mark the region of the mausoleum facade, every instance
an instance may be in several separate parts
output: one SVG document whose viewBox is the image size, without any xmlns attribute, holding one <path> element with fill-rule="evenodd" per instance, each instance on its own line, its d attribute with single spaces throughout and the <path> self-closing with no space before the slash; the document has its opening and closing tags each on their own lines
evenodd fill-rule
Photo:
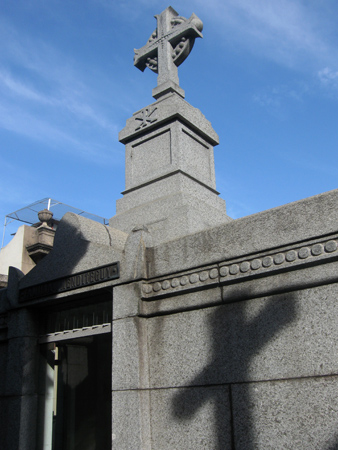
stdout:
<svg viewBox="0 0 338 450">
<path fill-rule="evenodd" d="M 186 20 L 170 7 L 156 17 L 157 27 L 144 47 L 135 51 L 135 66 L 143 71 L 147 67 L 158 74 L 158 84 L 153 91 L 154 102 L 134 114 L 118 136 L 126 150 L 126 186 L 108 227 L 68 212 L 58 225 L 52 251 L 26 275 L 10 267 L 7 289 L 0 290 L 0 441 L 7 450 L 59 449 L 178 450 L 247 450 L 262 449 L 332 450 L 338 448 L 338 349 L 338 207 L 337 190 L 236 220 L 230 218 L 216 188 L 213 153 L 219 137 L 202 113 L 184 100 L 184 92 L 178 83 L 177 68 L 189 54 L 196 38 L 202 36 L 202 22 L 195 14 Z"/>
</svg>

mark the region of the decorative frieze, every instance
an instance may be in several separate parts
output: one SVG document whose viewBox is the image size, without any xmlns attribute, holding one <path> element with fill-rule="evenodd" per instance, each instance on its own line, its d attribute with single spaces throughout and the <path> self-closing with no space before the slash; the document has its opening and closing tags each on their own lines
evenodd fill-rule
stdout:
<svg viewBox="0 0 338 450">
<path fill-rule="evenodd" d="M 148 299 L 159 296 L 163 296 L 190 289 L 199 288 L 204 285 L 233 282 L 237 279 L 248 277 L 253 277 L 264 273 L 268 274 L 269 272 L 292 269 L 294 267 L 328 258 L 336 252 L 338 256 L 338 238 L 337 237 L 326 241 L 313 243 L 293 248 L 288 248 L 284 250 L 279 249 L 276 253 L 270 252 L 267 254 L 241 260 L 232 260 L 232 262 L 224 262 L 196 271 L 182 274 L 182 275 L 143 284 L 142 289 L 143 298 Z"/>
</svg>

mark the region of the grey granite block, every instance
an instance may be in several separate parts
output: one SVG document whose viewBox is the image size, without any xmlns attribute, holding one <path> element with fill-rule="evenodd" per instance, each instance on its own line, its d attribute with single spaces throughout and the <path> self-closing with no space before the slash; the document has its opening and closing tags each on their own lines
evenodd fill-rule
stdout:
<svg viewBox="0 0 338 450">
<path fill-rule="evenodd" d="M 179 450 L 183 449 L 196 450 L 208 449 L 219 450 L 231 450 L 231 430 L 229 396 L 227 387 L 200 387 L 196 388 L 168 389 L 151 390 L 150 397 L 151 412 L 152 448 L 158 450 Z"/>
<path fill-rule="evenodd" d="M 224 450 L 231 449 L 231 432 L 229 394 L 227 387 L 207 387 L 192 388 L 130 391 L 121 391 L 113 392 L 113 448 L 120 449 L 146 450 L 150 449 L 163 450 L 178 450 L 183 449 L 199 450 L 203 449 Z"/>
<path fill-rule="evenodd" d="M 156 247 L 153 252 L 154 263 L 150 276 L 160 276 L 161 274 L 173 272 L 238 257 L 267 249 L 285 245 L 319 236 L 337 232 L 338 214 L 338 189 L 329 192 L 246 217 L 229 222 L 223 225 L 187 236 Z"/>
<path fill-rule="evenodd" d="M 188 293 L 182 295 L 169 297 L 162 300 L 142 301 L 140 313 L 146 315 L 156 315 L 160 313 L 171 312 L 175 312 L 203 307 L 209 307 L 221 303 L 221 288 L 218 286 L 211 289 Z M 165 280 L 162 284 L 164 288 L 169 284 L 169 280 Z M 159 282 L 159 288 L 162 286 Z M 153 285 L 156 289 L 156 284 Z M 173 279 L 172 282 L 177 280 Z"/>
<path fill-rule="evenodd" d="M 136 316 L 139 310 L 140 288 L 140 283 L 130 283 L 132 284 L 125 285 L 115 286 L 113 290 L 113 320 L 127 317 Z"/>
<path fill-rule="evenodd" d="M 24 337 L 22 338 L 13 338 L 8 341 L 8 355 L 6 371 L 6 395 L 30 395 L 36 393 L 37 375 L 37 338 L 31 337 Z"/>
<path fill-rule="evenodd" d="M 110 225 L 122 229 L 129 234 L 135 225 L 145 225 L 152 234 L 153 244 L 155 246 L 165 242 L 174 240 L 178 237 L 183 236 L 209 228 L 222 223 L 226 223 L 231 220 L 226 214 L 225 209 L 216 208 L 192 196 L 177 193 L 173 195 L 169 195 L 131 209 L 110 219 Z M 217 199 L 222 203 L 221 199 Z"/>
<path fill-rule="evenodd" d="M 225 211 L 225 202 L 217 197 L 215 178 L 213 147 L 219 141 L 210 124 L 200 112 L 188 104 L 178 94 L 170 94 L 161 97 L 158 101 L 146 108 L 135 113 L 119 136 L 120 141 L 126 144 L 126 189 L 123 193 L 124 197 L 117 202 L 117 215 L 110 219 L 110 226 L 130 233 L 134 226 L 146 226 L 152 234 L 154 245 L 209 228 L 229 221 Z"/>
<path fill-rule="evenodd" d="M 145 319 L 139 318 L 127 318 L 113 321 L 112 327 L 113 337 L 112 390 L 116 390 L 144 388 L 148 387 L 147 352 L 146 331 L 146 326 Z"/>
<path fill-rule="evenodd" d="M 325 286 L 232 304 L 148 319 L 148 347 L 150 362 L 150 382 L 152 387 L 184 386 L 227 383 L 276 379 L 305 376 L 328 375 L 338 372 L 338 347 L 332 344 L 338 341 L 338 330 L 336 326 L 338 285 Z"/>
<path fill-rule="evenodd" d="M 193 131 L 177 121 L 175 121 L 160 127 L 156 128 L 156 130 L 134 140 L 126 145 L 126 190 L 134 188 L 167 175 L 177 170 L 181 170 L 191 176 L 213 189 L 216 189 L 213 151 L 213 147 L 205 140 Z"/>
<path fill-rule="evenodd" d="M 36 425 L 37 403 L 37 395 L 25 395 L 27 396 L 16 397 L 12 397 L 5 400 L 6 404 L 5 408 L 7 413 L 6 428 L 6 439 L 4 448 L 7 450 L 36 450 Z"/>
<path fill-rule="evenodd" d="M 151 446 L 150 429 L 150 391 L 117 391 L 112 393 L 112 415 L 113 419 L 112 428 L 112 448 L 118 450 L 150 450 L 154 448 Z"/>
<path fill-rule="evenodd" d="M 243 281 L 239 280 L 235 285 L 230 283 L 222 287 L 222 297 L 225 302 L 233 302 L 245 299 L 285 292 L 286 291 L 295 290 L 338 282 L 338 261 L 328 262 L 322 261 L 322 264 L 316 265 L 316 261 L 310 261 L 302 266 L 293 271 L 291 266 L 289 271 L 278 273 L 278 267 L 275 272 L 267 275 L 269 276 L 260 278 L 258 273 L 256 278 L 249 278 Z"/>
<path fill-rule="evenodd" d="M 21 280 L 20 288 L 26 287 L 86 270 L 98 267 L 118 261 L 122 259 L 122 252 L 127 237 L 126 233 L 84 218 L 72 213 L 66 213 L 58 226 L 55 236 L 53 249 L 44 259 Z"/>
<path fill-rule="evenodd" d="M 219 141 L 218 136 L 212 127 L 210 123 L 201 112 L 199 109 L 195 108 L 176 94 L 171 94 L 138 111 L 130 118 L 127 121 L 126 126 L 119 134 L 119 141 L 125 144 L 144 133 L 146 127 L 140 127 L 140 117 L 149 117 L 152 115 L 152 122 L 147 125 L 146 130 L 150 131 L 173 119 L 177 119 L 186 124 L 203 138 L 207 140 L 212 145 L 218 145 Z"/>
<path fill-rule="evenodd" d="M 181 194 L 185 196 L 192 197 L 202 202 L 207 203 L 211 206 L 224 212 L 225 204 L 224 200 L 218 197 L 218 192 L 213 189 L 206 188 L 203 184 L 196 182 L 196 178 L 189 177 L 187 174 L 181 171 L 175 171 L 167 176 L 156 180 L 155 182 L 143 185 L 134 190 L 128 191 L 123 198 L 117 200 L 116 205 L 116 213 L 118 215 L 133 208 L 136 208 L 143 204 L 152 204 L 150 203 L 160 198 L 163 202 L 170 195 Z"/>
<path fill-rule="evenodd" d="M 236 385 L 232 387 L 233 416 L 234 424 L 235 446 L 236 450 L 252 450 L 256 449 L 273 450 L 332 450 L 338 448 L 338 377 L 333 377 L 292 380 Z"/>
<path fill-rule="evenodd" d="M 4 301 L 6 310 L 8 308 L 15 307 L 18 305 L 19 291 L 19 282 L 23 279 L 24 275 L 22 271 L 14 267 L 9 266 L 8 275 L 8 286 L 5 292 L 2 296 L 2 301 Z M 2 304 L 1 310 L 4 311 Z"/>
<path fill-rule="evenodd" d="M 8 338 L 10 339 L 16 337 L 38 337 L 38 326 L 37 315 L 28 309 L 23 308 L 10 311 L 8 315 Z"/>
</svg>

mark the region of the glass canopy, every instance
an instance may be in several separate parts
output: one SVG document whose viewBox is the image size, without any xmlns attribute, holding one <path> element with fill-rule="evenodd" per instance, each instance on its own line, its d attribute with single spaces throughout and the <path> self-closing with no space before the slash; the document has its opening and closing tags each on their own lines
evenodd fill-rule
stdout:
<svg viewBox="0 0 338 450">
<path fill-rule="evenodd" d="M 11 236 L 14 234 L 18 227 L 17 221 L 27 224 L 32 225 L 39 223 L 37 213 L 43 209 L 47 209 L 53 212 L 53 219 L 59 222 L 66 212 L 72 212 L 76 214 L 103 224 L 108 226 L 109 220 L 94 214 L 89 213 L 83 210 L 63 203 L 57 200 L 50 198 L 45 198 L 35 202 L 23 208 L 17 210 L 5 216 L 5 220 L 1 248 L 9 242 Z M 17 223 L 14 228 L 9 225 Z"/>
</svg>

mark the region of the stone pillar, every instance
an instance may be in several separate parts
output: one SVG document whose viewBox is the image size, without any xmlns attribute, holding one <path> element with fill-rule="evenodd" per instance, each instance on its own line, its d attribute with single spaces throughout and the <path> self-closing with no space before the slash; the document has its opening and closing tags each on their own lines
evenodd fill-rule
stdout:
<svg viewBox="0 0 338 450">
<path fill-rule="evenodd" d="M 112 448 L 120 450 L 136 449 L 151 450 L 150 421 L 150 412 L 148 368 L 147 335 L 147 319 L 138 317 L 139 309 L 141 282 L 136 282 L 125 285 L 114 287 L 113 294 L 113 320 L 112 324 L 113 346 L 112 381 L 112 415 L 113 419 L 112 430 Z"/>
<path fill-rule="evenodd" d="M 37 405 L 37 375 L 38 369 L 37 342 L 38 336 L 36 319 L 32 313 L 25 309 L 14 309 L 8 312 L 8 353 L 5 390 L 7 423 L 6 450 L 35 450 L 36 446 L 36 427 Z"/>
<path fill-rule="evenodd" d="M 176 92 L 171 92 L 161 97 L 154 103 L 136 113 L 128 120 L 125 128 L 120 132 L 119 139 L 126 147 L 126 188 L 121 199 L 117 200 L 116 214 L 110 221 L 110 225 L 128 233 L 136 226 L 145 225 L 151 233 L 154 245 L 215 226 L 229 221 L 231 219 L 226 215 L 225 204 L 216 190 L 213 147 L 218 144 L 218 137 L 211 125 L 199 110 L 191 106 Z"/>
</svg>

